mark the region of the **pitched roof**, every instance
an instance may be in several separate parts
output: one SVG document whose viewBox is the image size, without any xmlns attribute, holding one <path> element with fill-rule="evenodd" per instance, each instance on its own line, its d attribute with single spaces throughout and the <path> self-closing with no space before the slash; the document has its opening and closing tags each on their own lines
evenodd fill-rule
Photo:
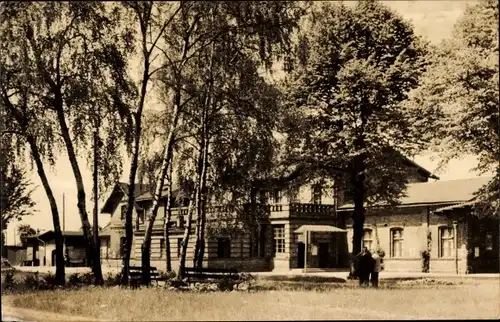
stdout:
<svg viewBox="0 0 500 322">
<path fill-rule="evenodd" d="M 406 192 L 407 196 L 402 198 L 400 201 L 400 205 L 426 204 L 461 203 L 471 201 L 474 197 L 474 193 L 490 181 L 492 177 L 476 177 L 476 178 L 429 182 L 417 183 L 408 184 Z M 338 208 L 341 209 L 348 209 L 354 207 L 351 203 Z"/>
<path fill-rule="evenodd" d="M 136 201 L 151 200 L 153 199 L 151 192 L 146 192 L 136 197 Z M 172 197 L 176 198 L 180 196 L 182 196 L 182 192 L 178 189 L 173 189 L 172 193 Z M 167 190 L 165 186 L 161 194 L 161 197 L 166 197 L 167 195 Z"/>
<path fill-rule="evenodd" d="M 113 188 L 109 196 L 106 200 L 101 210 L 101 213 L 105 213 L 109 214 L 114 212 L 119 202 L 123 199 L 128 195 L 128 187 L 129 187 L 128 183 L 118 182 Z M 135 184 L 135 188 L 134 192 L 135 198 L 136 198 L 145 192 L 150 186 L 143 184 Z"/>
<path fill-rule="evenodd" d="M 25 238 L 33 238 L 45 240 L 50 240 L 55 237 L 54 236 L 54 231 L 52 230 L 48 230 L 44 232 L 39 234 L 28 236 Z M 62 233 L 63 237 L 71 237 L 69 236 L 83 237 L 83 233 L 80 229 L 80 231 L 62 231 Z M 100 231 L 99 236 L 109 236 L 109 233 L 101 233 Z"/>
</svg>

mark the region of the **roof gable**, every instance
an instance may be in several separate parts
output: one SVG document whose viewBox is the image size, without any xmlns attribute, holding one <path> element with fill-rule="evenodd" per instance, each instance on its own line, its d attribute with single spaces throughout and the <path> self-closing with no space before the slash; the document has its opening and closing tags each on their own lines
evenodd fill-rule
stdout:
<svg viewBox="0 0 500 322">
<path fill-rule="evenodd" d="M 123 182 L 118 182 L 113 188 L 109 196 L 106 200 L 101 210 L 101 213 L 112 214 L 116 209 L 118 205 L 122 200 L 126 200 L 126 197 L 128 193 L 128 189 L 129 185 Z M 139 184 L 135 184 L 134 194 L 136 198 L 145 192 L 149 187 L 149 185 Z"/>
</svg>

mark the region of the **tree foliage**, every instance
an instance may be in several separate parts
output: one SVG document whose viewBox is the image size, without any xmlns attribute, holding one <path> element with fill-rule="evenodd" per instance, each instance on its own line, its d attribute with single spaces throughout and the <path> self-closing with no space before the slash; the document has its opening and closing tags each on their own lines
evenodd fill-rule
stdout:
<svg viewBox="0 0 500 322">
<path fill-rule="evenodd" d="M 7 225 L 13 220 L 19 220 L 28 215 L 32 215 L 35 204 L 31 196 L 33 191 L 32 184 L 27 178 L 27 172 L 15 157 L 11 140 L 12 136 L 5 133 L 0 139 L 0 212 L 2 216 L 2 223 L 1 221 L 2 230 L 7 228 Z"/>
<path fill-rule="evenodd" d="M 25 246 L 27 245 L 27 241 L 26 237 L 34 235 L 37 233 L 35 229 L 34 229 L 28 224 L 22 224 L 18 226 L 17 229 L 21 243 L 24 247 Z"/>
<path fill-rule="evenodd" d="M 318 166 L 322 172 L 328 174 L 351 195 L 354 202 L 354 252 L 360 251 L 361 235 L 364 219 L 364 205 L 366 201 L 375 202 L 381 199 L 395 203 L 403 193 L 408 180 L 408 168 L 404 164 L 405 159 L 402 154 L 410 157 L 425 147 L 425 141 L 417 135 L 414 123 L 417 108 L 402 104 L 411 89 L 417 86 L 419 77 L 425 69 L 426 44 L 415 35 L 412 26 L 396 13 L 376 1 L 361 1 L 353 8 L 340 4 L 323 3 L 311 16 L 308 30 L 298 37 L 296 48 L 288 62 L 287 67 L 290 73 L 285 85 L 287 93 L 286 107 L 291 115 L 288 132 L 288 141 L 297 159 Z"/>
<path fill-rule="evenodd" d="M 422 78 L 419 88 L 412 93 L 411 103 L 421 106 L 423 111 L 428 111 L 422 115 L 427 117 L 427 126 L 422 126 L 422 133 L 434 139 L 434 149 L 443 156 L 443 166 L 451 159 L 468 154 L 477 155 L 479 162 L 476 170 L 482 173 L 495 172 L 493 180 L 478 193 L 479 199 L 485 202 L 485 214 L 498 213 L 498 192 L 500 188 L 498 165 L 500 160 L 499 141 L 499 63 L 498 40 L 498 1 L 482 0 L 477 4 L 468 6 L 454 27 L 453 37 L 444 41 L 433 50 L 432 65 Z"/>
<path fill-rule="evenodd" d="M 25 2 L 23 3 L 2 3 L 3 31 L 2 38 L 4 56 L 2 63 L 6 75 L 4 79 L 8 85 L 15 84 L 18 90 L 11 94 L 16 100 L 24 100 L 36 117 L 27 117 L 23 119 L 39 122 L 44 125 L 45 132 L 37 136 L 46 145 L 51 146 L 46 154 L 53 159 L 55 152 L 63 149 L 71 164 L 78 192 L 77 203 L 87 245 L 87 258 L 92 259 L 92 241 L 86 206 L 86 194 L 78 157 L 83 156 L 91 157 L 92 129 L 99 126 L 101 130 L 100 135 L 105 141 L 104 148 L 100 150 L 103 183 L 113 182 L 121 170 L 121 159 L 116 157 L 123 137 L 127 138 L 128 121 L 122 119 L 126 119 L 127 99 L 134 94 L 133 89 L 123 76 L 126 65 L 121 53 L 129 48 L 127 35 L 118 31 L 117 23 L 120 16 L 119 7 L 98 2 L 90 3 L 41 3 Z M 99 261 L 94 259 L 93 264 L 96 280 L 102 280 Z M 30 124 L 20 124 L 24 129 Z"/>
</svg>

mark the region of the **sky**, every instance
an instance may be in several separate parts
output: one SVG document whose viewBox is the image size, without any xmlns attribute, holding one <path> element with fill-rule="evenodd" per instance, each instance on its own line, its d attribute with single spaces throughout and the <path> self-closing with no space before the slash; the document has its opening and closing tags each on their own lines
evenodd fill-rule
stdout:
<svg viewBox="0 0 500 322">
<path fill-rule="evenodd" d="M 416 33 L 425 37 L 433 43 L 438 43 L 443 39 L 451 37 L 453 25 L 463 12 L 467 4 L 472 4 L 477 1 L 381 1 L 398 12 L 406 19 L 412 21 Z M 53 168 L 48 169 L 48 175 L 59 209 L 60 216 L 65 212 L 65 230 L 79 230 L 81 224 L 76 205 L 77 201 L 77 195 L 75 182 L 67 156 L 62 154 Z M 460 159 L 451 161 L 444 169 L 437 171 L 437 166 L 439 162 L 439 156 L 431 153 L 425 153 L 418 156 L 413 160 L 418 164 L 439 176 L 441 180 L 449 180 L 469 178 L 480 175 L 470 170 L 477 165 L 477 159 L 473 156 L 465 156 Z M 25 217 L 22 222 L 29 224 L 35 229 L 48 230 L 53 228 L 49 204 L 46 195 L 36 171 L 32 170 L 29 177 L 36 186 L 32 196 L 37 205 L 35 208 L 36 212 L 33 216 Z M 87 164 L 86 160 L 80 159 L 80 165 L 87 194 L 87 210 L 91 219 L 92 217 L 93 204 L 90 200 L 92 192 L 92 181 L 91 164 Z M 15 231 L 20 222 L 14 222 L 7 228 L 7 244 L 19 243 L 19 239 Z M 109 216 L 99 215 L 99 225 L 103 226 L 109 222 Z M 125 167 L 122 180 L 126 182 L 129 168 Z M 63 195 L 65 206 L 63 212 Z"/>
</svg>

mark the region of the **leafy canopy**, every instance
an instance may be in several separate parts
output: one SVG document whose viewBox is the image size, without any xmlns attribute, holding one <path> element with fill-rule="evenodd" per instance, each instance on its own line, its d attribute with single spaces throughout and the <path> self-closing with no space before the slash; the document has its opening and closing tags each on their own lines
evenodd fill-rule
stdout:
<svg viewBox="0 0 500 322">
<path fill-rule="evenodd" d="M 334 177 L 349 191 L 353 191 L 352 178 L 361 174 L 366 178 L 365 189 L 370 203 L 382 199 L 394 202 L 401 196 L 407 182 L 409 173 L 403 155 L 412 156 L 425 147 L 426 142 L 414 131 L 419 108 L 402 104 L 411 89 L 417 86 L 420 74 L 425 70 L 427 45 L 414 34 L 412 26 L 396 13 L 376 1 L 361 1 L 353 8 L 341 4 L 323 3 L 311 15 L 308 29 L 298 36 L 295 49 L 287 64 L 289 73 L 285 86 L 287 94 L 286 107 L 289 115 L 288 138 L 292 153 L 299 160 L 314 164 L 326 173 Z"/>
<path fill-rule="evenodd" d="M 411 102 L 422 107 L 428 117 L 426 126 L 422 126 L 422 135 L 428 135 L 433 141 L 433 148 L 443 156 L 443 165 L 453 158 L 458 158 L 466 154 L 478 155 L 479 163 L 476 170 L 485 173 L 492 171 L 496 172 L 493 180 L 478 193 L 479 200 L 485 201 L 485 213 L 498 213 L 498 204 L 500 185 L 498 166 L 500 161 L 499 138 L 499 63 L 498 40 L 498 1 L 484 0 L 475 5 L 467 7 L 462 17 L 457 21 L 452 38 L 444 41 L 433 50 L 432 65 L 424 75 L 418 88 L 412 93 Z"/>
</svg>

